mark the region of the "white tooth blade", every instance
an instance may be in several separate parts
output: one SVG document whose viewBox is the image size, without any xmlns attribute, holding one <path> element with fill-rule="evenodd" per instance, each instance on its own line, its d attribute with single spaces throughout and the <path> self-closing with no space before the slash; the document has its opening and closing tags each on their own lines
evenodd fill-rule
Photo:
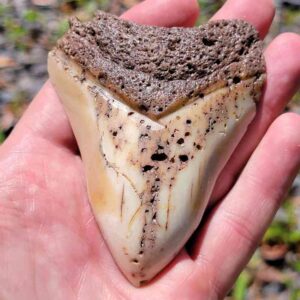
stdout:
<svg viewBox="0 0 300 300">
<path fill-rule="evenodd" d="M 128 280 L 137 286 L 151 279 L 163 269 L 181 249 L 199 224 L 213 187 L 217 177 L 246 130 L 254 116 L 256 107 L 253 96 L 255 78 L 250 78 L 230 87 L 223 88 L 191 103 L 156 121 L 151 120 L 146 116 L 137 112 L 118 100 L 109 92 L 88 76 L 82 83 L 80 79 L 80 68 L 57 50 L 50 53 L 48 63 L 50 77 L 59 95 L 72 126 L 80 149 L 86 173 L 90 201 L 96 220 L 116 262 Z"/>
</svg>

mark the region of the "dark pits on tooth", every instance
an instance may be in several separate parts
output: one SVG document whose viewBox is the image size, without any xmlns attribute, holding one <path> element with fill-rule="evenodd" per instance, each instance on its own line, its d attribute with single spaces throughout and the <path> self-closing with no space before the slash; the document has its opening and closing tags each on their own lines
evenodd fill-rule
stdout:
<svg viewBox="0 0 300 300">
<path fill-rule="evenodd" d="M 149 131 L 151 129 L 151 125 L 147 125 L 146 127 Z"/>
<path fill-rule="evenodd" d="M 186 155 L 179 155 L 179 158 L 181 162 L 185 162 L 188 161 L 188 156 Z"/>
<path fill-rule="evenodd" d="M 239 76 L 235 76 L 233 79 L 233 83 L 236 84 L 240 83 L 241 79 Z"/>
<path fill-rule="evenodd" d="M 155 221 L 157 216 L 157 213 L 155 212 L 152 217 L 152 220 Z"/>
<path fill-rule="evenodd" d="M 190 136 L 190 132 L 186 132 L 185 134 L 186 138 L 188 136 Z"/>
<path fill-rule="evenodd" d="M 129 116 L 133 115 L 135 113 L 133 112 L 129 112 L 128 115 Z"/>
<path fill-rule="evenodd" d="M 184 143 L 184 139 L 182 138 L 181 138 L 177 140 L 177 144 L 182 145 Z"/>
<path fill-rule="evenodd" d="M 138 264 L 139 263 L 138 259 L 135 258 L 134 260 L 133 258 L 131 262 L 135 264 Z"/>
<path fill-rule="evenodd" d="M 174 163 L 175 161 L 175 157 L 172 157 L 170 160 L 171 163 Z"/>
<path fill-rule="evenodd" d="M 153 169 L 154 166 L 150 165 L 146 165 L 142 167 L 142 171 L 145 172 L 147 172 Z"/>
<path fill-rule="evenodd" d="M 167 159 L 169 157 L 164 153 L 154 153 L 153 155 L 152 153 L 151 159 L 154 161 L 163 161 Z"/>
<path fill-rule="evenodd" d="M 197 143 L 196 147 L 199 151 L 202 147 L 198 144 Z"/>
<path fill-rule="evenodd" d="M 140 105 L 139 108 L 141 111 L 146 112 L 150 109 L 144 105 Z"/>
<path fill-rule="evenodd" d="M 191 124 L 193 122 L 189 119 L 187 119 L 186 122 L 186 124 Z"/>
<path fill-rule="evenodd" d="M 119 132 L 115 131 L 111 134 L 115 137 L 116 137 L 118 133 Z"/>
</svg>

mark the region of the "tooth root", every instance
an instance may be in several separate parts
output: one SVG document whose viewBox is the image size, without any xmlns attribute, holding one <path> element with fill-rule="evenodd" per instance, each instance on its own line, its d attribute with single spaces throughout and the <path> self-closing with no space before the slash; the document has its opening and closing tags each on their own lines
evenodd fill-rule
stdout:
<svg viewBox="0 0 300 300">
<path fill-rule="evenodd" d="M 248 125 L 255 115 L 254 89 L 258 81 L 252 78 L 226 88 L 220 89 L 202 99 L 196 100 L 173 113 L 156 121 L 134 111 L 129 107 L 116 99 L 107 90 L 96 85 L 90 76 L 83 83 L 79 80 L 80 69 L 76 64 L 65 57 L 58 51 L 52 51 L 49 56 L 49 69 L 50 77 L 63 103 L 78 142 L 86 172 L 89 196 L 94 214 L 116 262 L 128 280 L 137 286 L 151 279 L 167 265 L 179 251 L 199 224 L 213 187 L 216 178 L 244 133 Z"/>
</svg>

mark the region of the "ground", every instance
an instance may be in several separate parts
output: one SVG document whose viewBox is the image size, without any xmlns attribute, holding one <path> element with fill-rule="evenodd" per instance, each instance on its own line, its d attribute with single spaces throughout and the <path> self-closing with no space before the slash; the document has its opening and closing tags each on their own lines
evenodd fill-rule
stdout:
<svg viewBox="0 0 300 300">
<path fill-rule="evenodd" d="M 0 143 L 7 137 L 33 97 L 48 77 L 46 63 L 47 54 L 59 36 L 61 36 L 68 27 L 67 17 L 75 14 L 82 19 L 88 19 L 97 8 L 107 10 L 118 15 L 141 0 L 66 0 L 62 1 L 54 0 L 1 0 L 0 5 Z M 300 299 L 300 176 L 298 176 L 290 192 L 272 224 L 265 235 L 263 241 L 248 265 L 238 279 L 227 299 L 275 299 Z M 288 1 L 276 0 L 277 12 L 271 32 L 267 39 L 267 43 L 280 32 L 289 31 L 300 33 L 300 0 Z M 211 0 L 198 0 L 202 8 L 202 15 L 197 23 L 205 22 L 216 11 L 223 1 Z M 300 113 L 300 92 L 287 107 L 288 110 Z"/>
</svg>

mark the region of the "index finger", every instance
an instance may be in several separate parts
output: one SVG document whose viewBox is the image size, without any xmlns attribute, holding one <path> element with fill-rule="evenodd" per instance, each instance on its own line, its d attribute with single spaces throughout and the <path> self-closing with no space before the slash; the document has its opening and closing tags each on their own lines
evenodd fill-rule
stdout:
<svg viewBox="0 0 300 300">
<path fill-rule="evenodd" d="M 199 14 L 199 9 L 198 5 L 197 0 L 163 0 L 165 1 L 157 0 L 147 0 L 135 6 L 123 14 L 122 18 L 132 21 L 139 24 L 169 27 L 175 26 L 186 27 L 194 26 Z M 170 9 L 174 7 L 178 9 Z"/>
<path fill-rule="evenodd" d="M 227 0 L 221 9 L 213 16 L 212 20 L 225 19 L 241 19 L 247 21 L 255 27 L 259 32 L 262 39 L 265 37 L 271 25 L 275 13 L 275 9 L 274 5 L 273 0 L 259 0 L 261 1 L 245 0 L 241 1 L 239 0 Z"/>
</svg>

